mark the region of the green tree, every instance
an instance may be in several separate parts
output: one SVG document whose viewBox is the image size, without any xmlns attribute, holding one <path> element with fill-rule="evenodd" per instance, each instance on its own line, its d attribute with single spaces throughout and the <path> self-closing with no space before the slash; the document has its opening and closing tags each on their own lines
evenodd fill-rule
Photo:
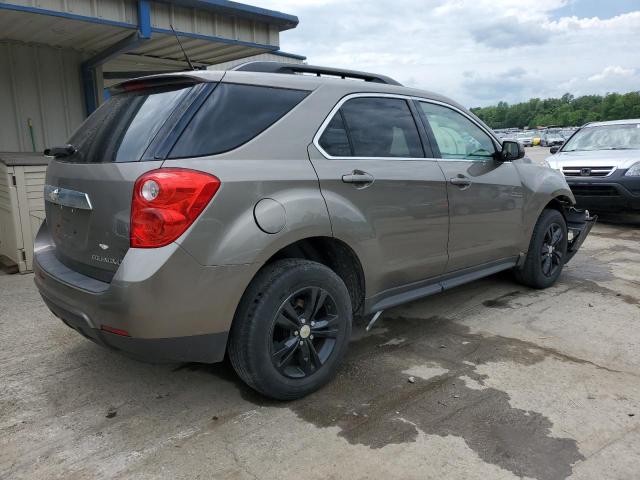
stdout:
<svg viewBox="0 0 640 480">
<path fill-rule="evenodd" d="M 471 108 L 471 111 L 493 128 L 527 127 L 532 128 L 539 126 L 553 125 L 568 126 L 579 126 L 587 122 L 633 118 L 640 118 L 640 91 L 634 91 L 625 94 L 609 93 L 603 96 L 597 95 L 590 95 L 575 97 L 571 93 L 566 93 L 559 98 L 550 98 L 546 99 L 532 98 L 526 102 L 510 105 L 501 101 L 495 106 Z"/>
</svg>

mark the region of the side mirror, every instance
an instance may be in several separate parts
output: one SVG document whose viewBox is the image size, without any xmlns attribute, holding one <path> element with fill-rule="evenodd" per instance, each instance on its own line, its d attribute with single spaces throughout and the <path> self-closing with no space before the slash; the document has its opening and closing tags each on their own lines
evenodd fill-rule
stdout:
<svg viewBox="0 0 640 480">
<path fill-rule="evenodd" d="M 561 147 L 559 146 L 554 146 L 550 148 L 550 152 L 551 154 L 555 154 L 559 151 Z"/>
<path fill-rule="evenodd" d="M 502 149 L 499 156 L 499 160 L 504 162 L 511 161 L 523 158 L 525 155 L 525 150 L 524 146 L 520 143 L 516 141 L 509 140 L 505 140 L 502 144 Z"/>
</svg>

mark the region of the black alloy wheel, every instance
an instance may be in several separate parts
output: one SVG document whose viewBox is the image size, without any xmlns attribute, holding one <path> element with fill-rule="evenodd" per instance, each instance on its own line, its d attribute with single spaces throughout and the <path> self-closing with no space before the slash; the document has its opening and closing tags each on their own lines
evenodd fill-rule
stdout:
<svg viewBox="0 0 640 480">
<path fill-rule="evenodd" d="M 568 232 L 566 220 L 561 212 L 555 209 L 544 209 L 534 227 L 524 263 L 515 269 L 515 277 L 517 281 L 530 287 L 542 289 L 550 287 L 558 280 L 564 267 L 568 245 Z"/>
<path fill-rule="evenodd" d="M 353 313 L 352 301 L 344 281 L 327 266 L 307 259 L 287 258 L 268 263 L 257 273 L 240 300 L 230 333 L 228 350 L 231 363 L 242 380 L 253 389 L 271 398 L 286 400 L 300 398 L 318 389 L 325 384 L 336 374 L 349 345 Z"/>
<path fill-rule="evenodd" d="M 336 302 L 328 292 L 320 287 L 310 286 L 296 291 L 285 300 L 275 316 L 272 332 L 272 345 L 271 358 L 276 369 L 289 378 L 300 378 L 312 375 L 324 365 L 334 350 L 339 332 L 337 327 L 339 320 L 337 312 Z"/>
<path fill-rule="evenodd" d="M 563 258 L 564 254 L 561 248 L 562 241 L 564 240 L 564 235 L 562 227 L 556 223 L 552 223 L 548 228 L 545 234 L 541 251 L 541 269 L 543 274 L 547 277 L 554 277 L 559 269 L 563 267 Z"/>
</svg>

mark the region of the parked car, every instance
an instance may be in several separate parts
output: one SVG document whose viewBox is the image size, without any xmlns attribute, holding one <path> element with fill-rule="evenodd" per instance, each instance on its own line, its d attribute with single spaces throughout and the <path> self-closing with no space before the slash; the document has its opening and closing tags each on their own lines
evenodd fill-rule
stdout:
<svg viewBox="0 0 640 480">
<path fill-rule="evenodd" d="M 569 139 L 578 129 L 579 128 L 572 128 L 574 127 L 570 128 L 564 129 L 560 131 L 560 135 L 562 136 L 565 141 Z"/>
<path fill-rule="evenodd" d="M 348 346 L 354 314 L 378 318 L 380 311 L 504 270 L 514 270 L 517 281 L 536 288 L 551 287 L 588 234 L 594 219 L 572 208 L 574 198 L 562 174 L 524 157 L 524 148 L 515 142 L 500 143 L 489 128 L 465 108 L 441 95 L 404 87 L 384 76 L 303 65 L 253 62 L 228 72 L 200 71 L 160 75 L 129 81 L 115 88 L 110 99 L 93 113 L 65 145 L 46 152 L 53 156 L 46 175 L 46 220 L 36 238 L 34 267 L 36 284 L 50 310 L 70 327 L 99 344 L 141 357 L 174 361 L 219 362 L 227 351 L 234 369 L 248 385 L 270 398 L 293 399 L 315 391 L 335 374 Z"/>
<path fill-rule="evenodd" d="M 540 145 L 544 147 L 549 147 L 562 145 L 566 139 L 558 132 L 544 132 L 541 136 L 540 141 Z"/>
<path fill-rule="evenodd" d="M 640 119 L 632 119 L 605 122 L 590 123 L 580 129 L 561 147 L 553 147 L 548 162 L 564 174 L 580 206 L 598 211 L 640 211 Z"/>
<path fill-rule="evenodd" d="M 516 136 L 516 140 L 521 143 L 526 147 L 530 147 L 533 146 L 533 134 L 526 132 L 515 135 Z"/>
<path fill-rule="evenodd" d="M 536 132 L 531 132 L 533 133 L 532 140 L 532 145 L 535 146 L 539 146 L 541 141 L 541 138 L 542 134 L 538 131 L 534 131 Z"/>
</svg>

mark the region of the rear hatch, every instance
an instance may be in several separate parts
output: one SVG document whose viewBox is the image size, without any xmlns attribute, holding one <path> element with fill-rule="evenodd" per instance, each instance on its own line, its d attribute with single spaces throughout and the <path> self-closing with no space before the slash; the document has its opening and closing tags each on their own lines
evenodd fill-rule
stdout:
<svg viewBox="0 0 640 480">
<path fill-rule="evenodd" d="M 46 221 L 55 246 L 57 259 L 74 270 L 102 281 L 110 281 L 130 246 L 130 216 L 133 188 L 136 179 L 146 172 L 160 167 L 179 127 L 183 118 L 215 84 L 202 82 L 185 76 L 174 76 L 128 82 L 88 118 L 73 135 L 69 141 L 76 153 L 59 155 L 48 167 L 45 190 Z"/>
</svg>

